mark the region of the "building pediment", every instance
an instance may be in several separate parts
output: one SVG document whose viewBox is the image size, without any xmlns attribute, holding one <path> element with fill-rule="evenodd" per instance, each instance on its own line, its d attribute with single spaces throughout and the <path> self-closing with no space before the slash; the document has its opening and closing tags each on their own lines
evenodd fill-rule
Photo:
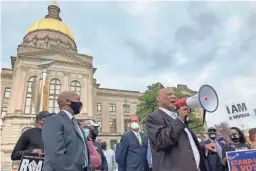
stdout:
<svg viewBox="0 0 256 171">
<path fill-rule="evenodd" d="M 75 53 L 70 53 L 56 49 L 47 49 L 37 48 L 29 46 L 27 46 L 21 45 L 23 46 L 19 46 L 18 55 L 20 59 L 26 60 L 41 61 L 54 60 L 56 64 L 57 63 L 62 64 L 67 64 L 72 65 L 92 67 L 92 57 L 84 55 L 81 57 Z"/>
</svg>

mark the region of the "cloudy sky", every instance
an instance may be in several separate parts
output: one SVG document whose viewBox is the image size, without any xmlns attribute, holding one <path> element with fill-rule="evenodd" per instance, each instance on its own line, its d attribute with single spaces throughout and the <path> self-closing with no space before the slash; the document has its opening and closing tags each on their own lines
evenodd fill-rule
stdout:
<svg viewBox="0 0 256 171">
<path fill-rule="evenodd" d="M 215 88 L 219 96 L 219 108 L 215 113 L 207 115 L 207 121 L 209 126 L 222 121 L 228 121 L 228 114 L 225 110 L 225 106 L 245 101 L 252 117 L 236 121 L 229 121 L 232 125 L 249 127 L 256 126 L 256 117 L 253 111 L 256 105 L 256 2 L 250 2 L 163 2 L 146 2 L 142 0 L 131 2 L 57 2 L 62 10 L 61 15 L 64 22 L 71 28 L 74 33 L 79 52 L 94 56 L 94 67 L 98 68 L 95 76 L 102 87 L 111 88 L 145 91 L 147 85 L 157 82 L 160 82 L 167 86 L 175 86 L 179 84 L 186 84 L 190 89 L 197 90 L 204 84 L 210 84 Z M 10 55 L 16 55 L 17 45 L 22 42 L 23 37 L 30 25 L 47 14 L 47 7 L 51 2 L 1 2 L 1 67 L 10 67 Z"/>
</svg>

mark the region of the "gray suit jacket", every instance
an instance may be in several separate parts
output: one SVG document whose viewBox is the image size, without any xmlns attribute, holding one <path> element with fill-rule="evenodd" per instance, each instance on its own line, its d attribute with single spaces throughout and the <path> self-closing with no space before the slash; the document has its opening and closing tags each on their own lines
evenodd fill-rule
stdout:
<svg viewBox="0 0 256 171">
<path fill-rule="evenodd" d="M 198 171 L 195 160 L 191 145 L 190 144 L 189 139 L 184 129 L 186 127 L 184 123 L 178 118 L 174 120 L 171 117 L 161 110 L 156 111 L 150 114 L 147 119 L 147 133 L 150 140 L 150 144 L 152 155 L 152 170 L 155 171 Z M 199 143 L 195 135 L 190 131 L 200 154 L 200 171 L 207 171 L 204 158 L 203 152 Z"/>
<path fill-rule="evenodd" d="M 90 162 L 89 151 L 86 138 L 81 136 L 73 123 L 70 119 L 65 112 L 61 111 L 59 113 L 48 118 L 44 123 L 42 131 L 42 137 L 44 144 L 45 157 L 44 166 L 44 171 L 84 171 L 85 159 L 86 161 L 85 155 L 89 156 L 88 157 L 89 163 L 89 171 L 92 170 Z M 83 138 L 86 143 L 87 151 L 89 153 L 85 154 L 84 148 L 85 149 Z"/>
</svg>

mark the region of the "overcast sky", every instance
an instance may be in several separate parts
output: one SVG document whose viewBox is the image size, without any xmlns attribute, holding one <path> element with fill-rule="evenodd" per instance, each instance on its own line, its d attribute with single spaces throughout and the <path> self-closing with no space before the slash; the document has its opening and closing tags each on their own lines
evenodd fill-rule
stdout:
<svg viewBox="0 0 256 171">
<path fill-rule="evenodd" d="M 208 114 L 207 121 L 209 126 L 224 121 L 228 121 L 228 116 L 224 106 L 245 101 L 252 117 L 235 121 L 230 121 L 230 125 L 250 127 L 256 126 L 256 117 L 253 111 L 256 105 L 256 2 L 250 2 L 147 2 L 143 1 L 133 2 L 58 2 L 61 9 L 61 16 L 63 20 L 72 30 L 77 44 L 79 52 L 94 56 L 94 67 L 98 68 L 95 77 L 101 85 L 101 87 L 132 90 L 145 91 L 147 85 L 157 82 L 160 82 L 167 86 L 175 86 L 179 84 L 186 84 L 190 89 L 197 90 L 204 84 L 210 84 L 215 88 L 219 96 L 219 109 L 214 113 Z M 10 56 L 16 55 L 17 49 L 30 25 L 47 14 L 47 7 L 51 2 L 1 2 L 1 67 L 10 67 Z"/>
</svg>

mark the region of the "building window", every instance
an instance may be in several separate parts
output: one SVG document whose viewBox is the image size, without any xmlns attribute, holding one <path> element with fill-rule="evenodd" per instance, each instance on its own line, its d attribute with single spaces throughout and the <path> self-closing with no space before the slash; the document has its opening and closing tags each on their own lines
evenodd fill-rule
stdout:
<svg viewBox="0 0 256 171">
<path fill-rule="evenodd" d="M 76 92 L 80 97 L 81 91 L 81 85 L 78 81 L 74 81 L 71 83 L 70 90 Z"/>
<path fill-rule="evenodd" d="M 11 88 L 7 87 L 5 89 L 5 95 L 4 96 L 5 98 L 9 98 L 11 93 Z"/>
<path fill-rule="evenodd" d="M 116 104 L 112 103 L 110 103 L 109 106 L 109 111 L 112 112 L 116 112 Z"/>
<path fill-rule="evenodd" d="M 102 111 L 102 104 L 101 103 L 97 103 L 96 106 L 97 111 Z"/>
<path fill-rule="evenodd" d="M 7 112 L 7 107 L 2 107 L 1 110 L 1 117 L 4 117 Z"/>
<path fill-rule="evenodd" d="M 123 112 L 126 113 L 130 113 L 130 105 L 126 104 L 123 104 Z"/>
<path fill-rule="evenodd" d="M 111 119 L 110 122 L 110 132 L 112 133 L 116 133 L 117 132 L 116 125 L 116 119 Z"/>
<path fill-rule="evenodd" d="M 27 92 L 26 96 L 25 109 L 25 114 L 35 114 L 35 107 L 37 99 L 36 101 L 35 97 L 36 99 L 35 91 L 36 93 L 37 83 L 36 85 L 37 80 L 37 77 L 35 76 L 31 77 L 30 77 L 28 81 Z"/>
<path fill-rule="evenodd" d="M 124 131 L 127 132 L 130 128 L 130 120 L 128 119 L 124 119 Z"/>
<path fill-rule="evenodd" d="M 59 112 L 59 108 L 57 100 L 58 100 L 58 95 L 60 94 L 61 90 L 61 82 L 57 79 L 52 79 L 50 83 L 49 99 L 49 112 L 52 113 L 57 113 Z"/>
</svg>

